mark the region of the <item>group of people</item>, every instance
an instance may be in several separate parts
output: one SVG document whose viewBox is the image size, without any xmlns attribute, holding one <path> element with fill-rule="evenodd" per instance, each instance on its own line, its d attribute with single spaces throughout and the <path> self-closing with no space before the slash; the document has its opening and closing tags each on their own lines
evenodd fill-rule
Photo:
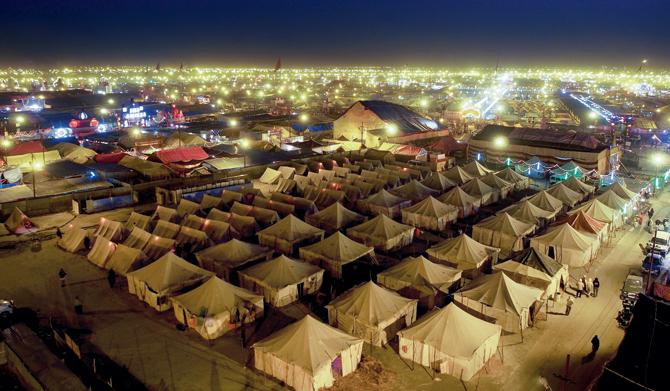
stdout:
<svg viewBox="0 0 670 391">
<path fill-rule="evenodd" d="M 580 298 L 583 294 L 587 296 L 597 297 L 600 284 L 598 277 L 592 278 L 588 278 L 584 275 L 577 281 L 576 297 Z"/>
</svg>

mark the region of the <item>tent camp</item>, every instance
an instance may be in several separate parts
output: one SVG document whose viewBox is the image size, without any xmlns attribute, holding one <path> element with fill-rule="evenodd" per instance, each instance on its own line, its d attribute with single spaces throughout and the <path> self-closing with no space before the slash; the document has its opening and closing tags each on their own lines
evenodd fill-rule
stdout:
<svg viewBox="0 0 670 391">
<path fill-rule="evenodd" d="M 374 218 L 357 226 L 347 229 L 347 236 L 368 246 L 372 246 L 379 250 L 388 251 L 398 249 L 411 244 L 414 236 L 414 227 L 396 222 L 383 214 L 381 214 Z"/>
<path fill-rule="evenodd" d="M 616 195 L 626 200 L 633 200 L 638 198 L 639 194 L 633 191 L 628 189 L 620 183 L 618 182 L 613 183 L 610 188 Z"/>
<path fill-rule="evenodd" d="M 235 231 L 243 238 L 249 238 L 254 236 L 259 228 L 258 224 L 254 218 L 250 216 L 242 216 L 237 214 L 225 212 L 215 208 L 207 214 L 207 219 L 225 222 L 230 224 Z"/>
<path fill-rule="evenodd" d="M 170 298 L 175 317 L 180 323 L 197 332 L 205 339 L 214 339 L 238 327 L 242 319 L 249 323 L 253 322 L 256 316 L 260 316 L 264 313 L 263 297 L 213 276 L 200 286 L 184 294 Z"/>
<path fill-rule="evenodd" d="M 325 239 L 312 245 L 300 248 L 299 253 L 300 258 L 306 261 L 319 266 L 328 271 L 333 278 L 342 278 L 343 272 L 343 266 L 359 259 L 367 255 L 374 255 L 374 248 L 365 246 L 357 242 L 350 239 L 339 231 Z"/>
<path fill-rule="evenodd" d="M 88 235 L 87 231 L 78 227 L 76 227 L 70 224 L 67 231 L 63 235 L 63 237 L 58 240 L 57 245 L 61 248 L 69 252 L 74 253 L 81 250 L 85 248 L 85 239 Z"/>
<path fill-rule="evenodd" d="M 403 223 L 428 230 L 441 231 L 445 229 L 448 224 L 457 220 L 459 213 L 459 209 L 453 205 L 445 204 L 430 196 L 429 196 L 422 201 L 410 207 L 405 208 L 401 210 Z"/>
<path fill-rule="evenodd" d="M 359 224 L 367 220 L 366 216 L 359 214 L 344 207 L 341 203 L 338 202 L 318 212 L 305 217 L 305 221 L 312 226 L 323 229 L 326 233 L 330 234 L 341 229 L 345 229 L 354 225 Z"/>
<path fill-rule="evenodd" d="M 462 272 L 444 265 L 434 263 L 422 256 L 404 258 L 402 262 L 382 272 L 377 275 L 377 282 L 390 289 L 397 291 L 405 297 L 418 299 L 421 306 L 430 309 L 436 306 L 442 306 L 446 301 L 447 296 L 460 285 Z"/>
<path fill-rule="evenodd" d="M 174 239 L 177 235 L 181 227 L 177 224 L 164 220 L 158 220 L 152 233 L 153 235 L 163 237 L 163 238 Z"/>
<path fill-rule="evenodd" d="M 451 188 L 457 186 L 456 182 L 453 181 L 445 177 L 442 173 L 436 172 L 432 172 L 423 180 L 422 184 L 428 187 L 441 193 L 445 192 Z"/>
<path fill-rule="evenodd" d="M 151 219 L 154 220 L 161 220 L 170 222 L 174 222 L 178 221 L 178 214 L 177 210 L 159 205 L 158 205 Z"/>
<path fill-rule="evenodd" d="M 185 132 L 180 131 L 178 132 L 172 132 L 163 142 L 162 147 L 165 149 L 170 149 L 181 148 L 187 146 L 205 146 L 208 142 L 196 134 Z"/>
<path fill-rule="evenodd" d="M 433 196 L 437 196 L 440 192 L 429 187 L 414 179 L 407 183 L 391 190 L 391 193 L 404 199 L 412 201 L 412 203 L 417 203 L 423 200 L 428 197 Z"/>
<path fill-rule="evenodd" d="M 430 260 L 448 265 L 467 272 L 467 276 L 474 276 L 479 274 L 476 270 L 486 269 L 488 264 L 495 263 L 498 257 L 499 249 L 481 244 L 465 234 L 462 234 L 457 237 L 445 240 L 426 250 Z"/>
<path fill-rule="evenodd" d="M 294 214 L 296 209 L 295 205 L 289 204 L 279 201 L 272 200 L 261 197 L 255 197 L 253 201 L 254 206 L 272 210 L 276 211 L 280 216 L 284 217 L 290 214 Z"/>
<path fill-rule="evenodd" d="M 317 292 L 322 286 L 324 270 L 312 264 L 291 259 L 283 255 L 276 258 L 250 267 L 238 272 L 240 286 L 262 295 L 266 302 L 276 307 L 284 306 L 299 300 L 304 296 Z"/>
<path fill-rule="evenodd" d="M 57 150 L 63 159 L 69 160 L 79 164 L 84 164 L 98 154 L 95 151 L 78 145 L 63 142 L 55 145 L 52 149 Z"/>
<path fill-rule="evenodd" d="M 461 166 L 455 166 L 450 169 L 444 172 L 443 174 L 446 178 L 459 185 L 462 185 L 467 182 L 474 178 L 474 177 L 465 171 Z"/>
<path fill-rule="evenodd" d="M 487 168 L 480 163 L 476 160 L 474 160 L 463 166 L 463 170 L 469 174 L 473 177 L 482 177 L 488 174 L 493 173 L 493 171 Z"/>
<path fill-rule="evenodd" d="M 350 334 L 361 338 L 373 345 L 378 346 L 386 345 L 396 334 L 400 330 L 415 322 L 417 314 L 417 300 L 405 298 L 394 292 L 369 281 L 345 292 L 327 305 L 329 324 Z"/>
<path fill-rule="evenodd" d="M 153 260 L 157 259 L 161 257 L 167 253 L 172 251 L 175 247 L 175 241 L 172 239 L 164 238 L 157 236 L 152 236 L 143 249 L 143 253 L 144 252 L 148 259 Z"/>
<path fill-rule="evenodd" d="M 548 255 L 563 264 L 572 267 L 583 267 L 596 258 L 599 247 L 599 242 L 597 237 L 579 232 L 568 224 L 563 224 L 550 230 L 544 235 L 531 238 L 531 247 L 537 249 L 540 253 Z"/>
<path fill-rule="evenodd" d="M 490 173 L 480 178 L 482 182 L 496 190 L 500 193 L 500 199 L 506 199 L 510 192 L 514 190 L 515 187 L 513 183 L 504 180 L 492 173 Z"/>
<path fill-rule="evenodd" d="M 583 199 L 584 195 L 582 193 L 572 190 L 568 187 L 561 183 L 559 183 L 546 190 L 548 194 L 553 196 L 563 202 L 564 205 L 571 208 Z"/>
<path fill-rule="evenodd" d="M 524 246 L 524 238 L 532 234 L 536 228 L 534 224 L 521 221 L 511 216 L 508 213 L 504 212 L 483 220 L 473 226 L 472 237 L 476 241 L 489 246 L 500 248 L 502 252 L 506 254 L 517 251 L 522 250 Z"/>
<path fill-rule="evenodd" d="M 120 244 L 118 244 L 105 266 L 106 269 L 114 270 L 118 275 L 125 276 L 129 272 L 144 266 L 143 264 L 146 260 L 146 255 L 140 250 Z"/>
<path fill-rule="evenodd" d="M 126 155 L 117 163 L 120 165 L 138 172 L 142 176 L 150 180 L 156 180 L 168 178 L 171 176 L 171 171 L 162 164 L 138 158 L 134 156 Z"/>
<path fill-rule="evenodd" d="M 241 193 L 236 191 L 228 190 L 223 190 L 221 194 L 221 197 L 220 202 L 229 207 L 235 202 L 242 202 L 244 198 L 244 194 Z"/>
<path fill-rule="evenodd" d="M 132 231 L 134 227 L 147 231 L 151 222 L 151 217 L 137 213 L 133 211 L 130 215 L 128 219 L 125 224 L 126 231 Z"/>
<path fill-rule="evenodd" d="M 584 182 L 576 177 L 572 176 L 560 183 L 566 186 L 572 190 L 580 193 L 586 195 L 591 194 L 595 192 L 595 187 Z"/>
<path fill-rule="evenodd" d="M 587 215 L 599 221 L 608 223 L 610 230 L 614 230 L 620 228 L 623 224 L 623 218 L 621 213 L 609 207 L 596 199 L 593 199 L 573 210 L 568 212 L 568 214 L 573 214 L 582 211 Z"/>
<path fill-rule="evenodd" d="M 239 215 L 244 216 L 248 216 L 252 217 L 262 226 L 266 227 L 276 223 L 279 221 L 279 214 L 274 210 L 264 208 L 256 206 L 248 205 L 235 201 L 231 207 L 230 212 Z"/>
<path fill-rule="evenodd" d="M 206 233 L 203 231 L 192 228 L 182 226 L 175 238 L 176 244 L 183 247 L 186 246 L 190 246 L 191 251 L 197 251 L 210 245 L 210 241 Z"/>
<path fill-rule="evenodd" d="M 468 308 L 479 316 L 501 326 L 503 330 L 514 333 L 519 332 L 532 325 L 536 302 L 540 299 L 545 291 L 518 283 L 502 272 L 481 276 L 473 281 L 467 286 L 454 294 L 454 302 L 466 309 Z"/>
<path fill-rule="evenodd" d="M 537 226 L 543 226 L 548 221 L 550 221 L 555 218 L 557 212 L 543 209 L 536 206 L 526 199 L 519 202 L 497 213 L 506 213 L 518 220 L 534 224 Z"/>
<path fill-rule="evenodd" d="M 551 280 L 550 284 L 546 289 L 548 297 L 552 297 L 562 289 L 568 286 L 569 278 L 568 265 L 563 265 L 546 255 L 537 251 L 535 248 L 531 247 L 518 254 L 513 258 L 514 261 L 543 272 L 550 276 Z M 518 282 L 513 275 L 509 275 Z"/>
<path fill-rule="evenodd" d="M 497 202 L 500 198 L 500 190 L 493 188 L 485 183 L 479 178 L 474 178 L 461 186 L 461 189 L 470 195 L 481 200 L 481 205 L 488 205 Z"/>
<path fill-rule="evenodd" d="M 107 262 L 111 256 L 115 249 L 116 245 L 112 242 L 104 237 L 100 236 L 96 240 L 92 248 L 87 255 L 87 259 L 92 263 L 101 268 L 105 268 Z"/>
<path fill-rule="evenodd" d="M 346 376 L 355 371 L 360 361 L 364 341 L 323 323 L 308 314 L 302 319 L 286 327 L 253 345 L 255 368 L 283 382 L 297 391 L 313 391 L 332 386 L 336 377 Z"/>
<path fill-rule="evenodd" d="M 149 265 L 137 270 L 127 273 L 128 287 L 130 293 L 136 295 L 140 300 L 144 301 L 157 310 L 162 311 L 168 310 L 172 304 L 168 298 L 184 290 L 194 286 L 211 277 L 212 273 L 199 267 L 193 265 L 169 251 L 159 259 Z"/>
<path fill-rule="evenodd" d="M 324 231 L 308 224 L 299 219 L 293 215 L 289 215 L 275 224 L 265 229 L 258 232 L 259 244 L 269 247 L 286 255 L 297 253 L 296 246 L 309 244 L 319 240 L 323 240 L 324 235 Z"/>
<path fill-rule="evenodd" d="M 369 212 L 375 215 L 383 214 L 392 218 L 400 217 L 401 213 L 401 209 L 411 205 L 413 201 L 402 198 L 390 193 L 383 189 L 365 199 L 357 201 L 357 205 L 358 209 L 363 212 Z"/>
<path fill-rule="evenodd" d="M 125 236 L 126 232 L 124 226 L 119 222 L 108 219 L 104 217 L 100 219 L 100 223 L 98 227 L 93 234 L 94 237 L 103 237 L 107 239 L 115 242 L 119 242 L 123 240 Z"/>
<path fill-rule="evenodd" d="M 602 194 L 597 196 L 596 199 L 604 204 L 609 207 L 621 213 L 625 216 L 629 216 L 633 209 L 630 206 L 630 201 L 620 197 L 610 188 Z"/>
<path fill-rule="evenodd" d="M 208 238 L 214 243 L 221 243 L 225 242 L 229 240 L 235 236 L 239 236 L 232 227 L 229 223 L 224 222 L 215 220 L 205 219 L 202 229 Z"/>
<path fill-rule="evenodd" d="M 531 203 L 539 208 L 558 213 L 563 209 L 564 205 L 562 201 L 549 194 L 546 190 L 543 190 L 526 199 Z"/>
<path fill-rule="evenodd" d="M 495 272 L 499 272 L 504 271 L 507 276 L 516 282 L 525 285 L 539 289 L 546 293 L 549 293 L 548 289 L 552 283 L 552 277 L 542 271 L 513 260 L 507 260 L 507 261 L 494 265 L 493 270 Z"/>
<path fill-rule="evenodd" d="M 190 214 L 185 217 L 185 219 L 182 219 L 181 226 L 201 230 L 205 224 L 206 219 L 193 214 Z"/>
<path fill-rule="evenodd" d="M 271 258 L 273 251 L 265 247 L 245 242 L 235 239 L 231 239 L 230 241 L 216 245 L 196 253 L 196 257 L 201 267 L 216 273 L 216 275 L 228 281 L 237 277 L 234 272 L 243 265 L 262 260 L 268 260 Z"/>
<path fill-rule="evenodd" d="M 194 214 L 200 210 L 200 204 L 190 201 L 186 199 L 182 198 L 177 206 L 176 210 L 179 217 L 181 219 L 185 218 L 186 216 Z"/>
<path fill-rule="evenodd" d="M 481 199 L 472 196 L 467 193 L 460 187 L 456 186 L 438 198 L 438 200 L 446 204 L 456 206 L 459 211 L 458 217 L 463 218 L 477 213 L 481 205 Z"/>
<path fill-rule="evenodd" d="M 508 182 L 513 183 L 516 190 L 524 190 L 528 188 L 530 184 L 530 178 L 529 178 L 518 173 L 511 168 L 508 167 L 494 174 L 498 177 Z"/>
<path fill-rule="evenodd" d="M 147 232 L 140 228 L 134 227 L 126 239 L 123 243 L 123 245 L 137 249 L 143 249 L 150 240 L 151 240 L 152 236 L 149 232 Z"/>
<path fill-rule="evenodd" d="M 207 211 L 213 208 L 217 208 L 221 205 L 222 201 L 221 198 L 213 196 L 208 194 L 204 194 L 201 200 L 200 204 L 200 208 L 201 210 L 205 210 Z"/>
<path fill-rule="evenodd" d="M 430 312 L 420 319 L 412 327 L 399 332 L 399 352 L 400 356 L 436 370 L 440 373 L 451 375 L 464 381 L 468 381 L 496 354 L 501 332 L 501 327 L 487 322 L 469 314 L 452 303 L 443 308 Z"/>
<path fill-rule="evenodd" d="M 259 179 L 260 182 L 266 184 L 275 184 L 282 176 L 281 172 L 268 167 Z"/>
<path fill-rule="evenodd" d="M 37 231 L 39 227 L 32 222 L 18 207 L 14 207 L 11 214 L 4 223 L 8 231 L 17 235 L 20 235 L 28 233 Z"/>
<path fill-rule="evenodd" d="M 606 242 L 609 238 L 609 233 L 610 231 L 607 223 L 600 221 L 589 216 L 582 211 L 578 211 L 578 212 L 568 215 L 556 221 L 555 225 L 566 223 L 570 225 L 577 230 L 591 235 L 595 235 L 601 242 Z"/>
</svg>

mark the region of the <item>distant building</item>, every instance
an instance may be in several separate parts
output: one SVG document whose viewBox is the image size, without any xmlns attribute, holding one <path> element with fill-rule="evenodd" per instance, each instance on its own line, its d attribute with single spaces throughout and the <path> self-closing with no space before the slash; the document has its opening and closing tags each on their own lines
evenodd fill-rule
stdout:
<svg viewBox="0 0 670 391">
<path fill-rule="evenodd" d="M 356 102 L 350 107 L 338 118 L 333 122 L 333 135 L 335 139 L 345 138 L 350 141 L 354 140 L 358 141 L 363 140 L 366 147 L 375 147 L 387 142 L 401 143 L 424 138 L 435 137 L 448 134 L 447 129 L 441 129 L 437 122 L 418 113 L 404 106 L 384 101 L 369 100 Z"/>
<path fill-rule="evenodd" d="M 513 161 L 528 160 L 532 157 L 536 157 L 545 163 L 562 165 L 571 160 L 585 170 L 596 170 L 601 174 L 607 174 L 619 161 L 619 149 L 601 142 L 588 133 L 569 130 L 509 127 L 497 125 L 488 125 L 470 139 L 468 145 L 468 155 L 475 160 L 504 164 L 509 158 Z M 503 144 L 498 140 L 504 138 Z"/>
</svg>

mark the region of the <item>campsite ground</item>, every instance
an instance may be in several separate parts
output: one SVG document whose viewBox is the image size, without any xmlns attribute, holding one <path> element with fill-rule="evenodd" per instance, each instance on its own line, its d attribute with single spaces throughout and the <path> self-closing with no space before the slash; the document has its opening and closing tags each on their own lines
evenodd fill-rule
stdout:
<svg viewBox="0 0 670 391">
<path fill-rule="evenodd" d="M 20 306 L 33 308 L 42 317 L 56 316 L 66 318 L 71 324 L 92 329 L 90 341 L 117 361 L 129 367 L 132 373 L 149 386 L 172 390 L 265 390 L 282 389 L 280 384 L 244 366 L 249 360 L 249 352 L 240 346 L 240 333 L 232 333 L 209 344 L 194 333 L 176 330 L 172 311 L 158 314 L 128 294 L 125 285 L 110 289 L 106 280 L 106 273 L 87 261 L 85 256 L 67 253 L 57 248 L 51 229 L 41 234 L 43 239 L 39 245 L 32 241 L 19 242 L 14 249 L 2 246 L 17 239 L 11 235 L 0 236 L 0 298 L 11 298 Z M 620 307 L 619 292 L 629 268 L 639 268 L 641 256 L 637 243 L 646 241 L 650 235 L 640 228 L 626 227 L 603 252 L 599 259 L 590 269 L 589 276 L 599 276 L 601 287 L 599 297 L 577 299 L 569 317 L 562 315 L 564 309 L 560 306 L 550 310 L 548 320 L 537 322 L 534 328 L 524 331 L 523 344 L 519 335 L 506 335 L 499 353 L 482 372 L 465 384 L 445 374 L 434 378 L 426 368 L 401 360 L 392 347 L 371 349 L 367 345 L 363 352 L 382 362 L 385 369 L 395 372 L 395 384 L 383 384 L 383 390 L 441 390 L 445 389 L 520 390 L 542 390 L 538 376 L 546 377 L 553 389 L 581 390 L 596 376 L 603 362 L 614 354 L 623 334 L 614 320 Z M 255 331 L 250 329 L 247 334 L 253 341 L 266 335 L 308 312 L 304 305 L 292 305 L 281 311 L 273 311 Z M 102 215 L 123 222 L 131 210 L 121 209 L 102 214 L 77 216 L 75 223 L 80 226 L 94 226 Z M 658 216 L 670 215 L 670 193 L 665 193 L 653 203 Z M 601 338 L 601 348 L 593 361 L 583 363 L 582 359 L 590 350 L 590 340 L 595 333 Z M 561 388 L 561 381 L 555 374 L 563 373 L 568 353 L 571 357 L 568 378 L 572 381 L 567 388 Z M 42 217 L 42 226 L 67 224 L 69 218 L 60 214 L 52 217 Z M 56 272 L 62 267 L 68 272 L 68 286 L 60 289 Z M 84 305 L 84 315 L 76 316 L 72 310 L 74 296 L 79 296 Z M 572 270 L 572 278 L 581 276 L 586 271 Z M 350 389 L 374 389 L 371 383 Z"/>
</svg>

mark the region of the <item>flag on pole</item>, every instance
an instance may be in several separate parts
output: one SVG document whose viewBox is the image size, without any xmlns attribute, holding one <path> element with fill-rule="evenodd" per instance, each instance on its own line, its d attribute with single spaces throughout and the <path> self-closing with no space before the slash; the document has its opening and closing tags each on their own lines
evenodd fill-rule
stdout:
<svg viewBox="0 0 670 391">
<path fill-rule="evenodd" d="M 274 70 L 275 72 L 281 69 L 282 64 L 281 61 L 281 57 L 279 57 L 276 62 Z"/>
</svg>

